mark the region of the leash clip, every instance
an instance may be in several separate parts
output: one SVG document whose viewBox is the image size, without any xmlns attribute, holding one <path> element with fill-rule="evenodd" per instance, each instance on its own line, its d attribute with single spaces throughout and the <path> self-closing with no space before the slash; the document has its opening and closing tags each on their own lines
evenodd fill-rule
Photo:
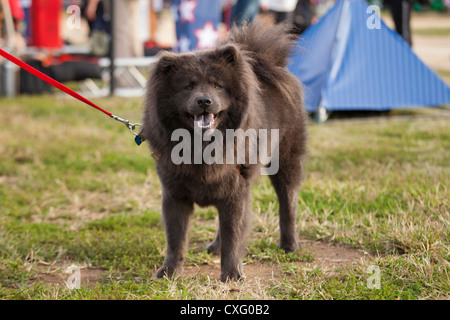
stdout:
<svg viewBox="0 0 450 320">
<path fill-rule="evenodd" d="M 125 124 L 130 131 L 135 137 L 135 139 L 134 139 L 137 145 L 140 145 L 142 142 L 142 140 L 139 135 L 139 130 L 136 131 L 136 127 L 139 127 L 143 126 L 139 123 L 130 123 L 130 121 L 114 115 L 111 116 L 111 117 L 116 120 Z"/>
<path fill-rule="evenodd" d="M 136 129 L 136 127 L 141 127 L 141 124 L 139 123 L 128 123 L 130 122 L 126 123 L 126 125 L 130 130 L 133 135 L 138 136 L 138 134 L 139 130 L 135 131 Z"/>
<path fill-rule="evenodd" d="M 129 130 L 130 130 L 133 135 L 138 136 L 138 132 L 135 132 L 136 127 L 141 127 L 141 124 L 139 123 L 130 123 L 130 121 L 119 117 L 114 115 L 112 115 L 112 118 L 125 124 Z"/>
</svg>

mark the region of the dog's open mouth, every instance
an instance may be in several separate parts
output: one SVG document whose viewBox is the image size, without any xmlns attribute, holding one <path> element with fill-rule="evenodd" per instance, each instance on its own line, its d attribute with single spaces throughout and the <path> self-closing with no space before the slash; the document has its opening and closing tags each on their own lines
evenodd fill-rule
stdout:
<svg viewBox="0 0 450 320">
<path fill-rule="evenodd" d="M 201 113 L 203 114 L 194 115 L 190 115 L 190 116 L 194 123 L 194 128 L 199 128 L 203 130 L 214 129 L 216 129 L 215 128 L 217 124 L 217 119 L 219 114 L 207 113 Z"/>
</svg>

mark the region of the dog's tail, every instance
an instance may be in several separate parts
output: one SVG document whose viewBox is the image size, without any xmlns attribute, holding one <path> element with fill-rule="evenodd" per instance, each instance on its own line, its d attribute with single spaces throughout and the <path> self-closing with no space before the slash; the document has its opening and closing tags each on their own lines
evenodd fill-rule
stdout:
<svg viewBox="0 0 450 320">
<path fill-rule="evenodd" d="M 266 62 L 279 67 L 286 67 L 288 63 L 288 58 L 291 54 L 296 42 L 296 37 L 291 33 L 292 26 L 288 24 L 282 24 L 268 25 L 256 19 L 256 20 L 239 27 L 233 26 L 228 35 L 228 40 L 239 45 L 239 47 L 245 49 L 255 59 L 261 62 Z"/>
<path fill-rule="evenodd" d="M 251 23 L 247 23 L 240 27 L 235 26 L 231 29 L 225 42 L 235 44 L 243 51 L 248 58 L 254 72 L 261 84 L 265 84 L 278 89 L 290 105 L 298 105 L 303 99 L 299 81 L 286 68 L 289 62 L 288 58 L 294 53 L 296 42 L 296 37 L 292 32 L 292 26 L 285 24 L 277 24 L 269 26 L 257 20 Z"/>
</svg>

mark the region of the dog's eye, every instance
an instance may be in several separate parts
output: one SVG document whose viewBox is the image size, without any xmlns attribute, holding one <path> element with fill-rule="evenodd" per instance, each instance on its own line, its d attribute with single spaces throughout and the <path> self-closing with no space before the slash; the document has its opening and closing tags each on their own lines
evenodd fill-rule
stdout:
<svg viewBox="0 0 450 320">
<path fill-rule="evenodd" d="M 187 90 L 192 90 L 193 89 L 193 85 L 188 85 L 184 88 Z"/>
<path fill-rule="evenodd" d="M 222 87 L 223 86 L 218 83 L 214 83 L 214 85 L 213 85 L 215 89 L 219 89 L 222 88 Z"/>
</svg>

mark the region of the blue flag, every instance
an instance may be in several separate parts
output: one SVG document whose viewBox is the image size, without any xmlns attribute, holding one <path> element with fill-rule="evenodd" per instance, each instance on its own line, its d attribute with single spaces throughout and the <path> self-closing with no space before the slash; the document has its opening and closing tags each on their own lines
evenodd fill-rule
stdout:
<svg viewBox="0 0 450 320">
<path fill-rule="evenodd" d="M 221 21 L 221 10 L 220 1 L 202 0 L 174 0 L 171 7 L 173 16 L 176 23 L 177 44 L 173 51 L 180 52 L 184 52 L 199 49 L 205 49 L 214 47 L 219 37 L 218 26 Z"/>
</svg>

